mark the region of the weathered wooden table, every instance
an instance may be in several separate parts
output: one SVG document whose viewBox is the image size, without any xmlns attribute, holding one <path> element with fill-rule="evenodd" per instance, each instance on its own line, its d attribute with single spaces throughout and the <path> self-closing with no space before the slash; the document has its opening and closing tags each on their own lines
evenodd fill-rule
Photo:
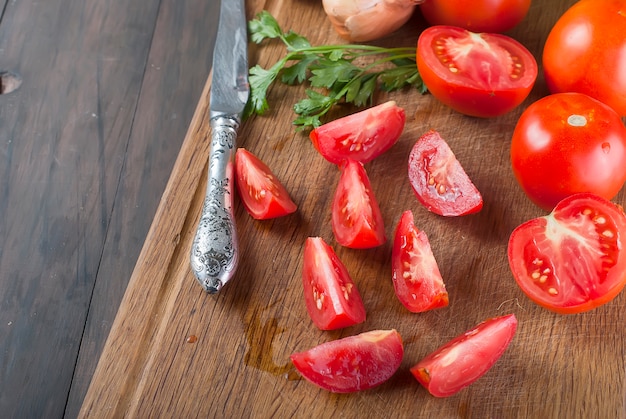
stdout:
<svg viewBox="0 0 626 419">
<path fill-rule="evenodd" d="M 510 136 L 522 108 L 492 120 L 468 118 L 448 110 L 431 97 L 408 91 L 379 96 L 380 101 L 391 97 L 407 110 L 407 128 L 397 145 L 367 167 L 390 238 L 403 209 L 413 209 L 419 227 L 427 231 L 450 295 L 450 307 L 417 315 L 409 313 L 396 301 L 390 279 L 390 244 L 363 252 L 335 246 L 330 225 L 330 204 L 339 173 L 317 154 L 304 134 L 293 132 L 291 105 L 303 95 L 303 88 L 277 87 L 270 92 L 271 114 L 245 122 L 240 143 L 269 164 L 300 206 L 297 215 L 265 222 L 253 221 L 237 202 L 236 215 L 240 232 L 241 262 L 237 276 L 215 297 L 203 293 L 188 269 L 188 254 L 206 186 L 208 79 L 210 22 L 217 15 L 212 5 L 153 4 L 152 11 L 96 1 L 86 6 L 78 2 L 61 5 L 8 3 L 0 27 L 0 63 L 6 66 L 6 55 L 25 81 L 16 93 L 0 97 L 0 130 L 3 159 L 0 279 L 2 344 L 0 408 L 17 416 L 60 416 L 83 417 L 484 417 L 626 417 L 625 293 L 607 305 L 583 315 L 560 316 L 533 305 L 514 284 L 506 258 L 506 241 L 515 225 L 544 213 L 526 199 L 512 176 L 508 160 Z M 300 379 L 288 361 L 289 354 L 332 339 L 378 328 L 396 328 L 405 340 L 405 360 L 392 380 L 370 391 L 349 395 L 331 395 Z M 448 399 L 432 398 L 410 375 L 408 368 L 433 349 L 490 316 L 514 312 L 520 321 L 516 338 L 495 367 L 470 387 Z M 406 158 L 417 137 L 432 127 L 444 135 L 486 200 L 480 214 L 446 220 L 427 212 L 414 198 L 406 176 Z M 364 324 L 340 331 L 322 333 L 311 324 L 304 308 L 300 277 L 302 245 L 307 236 L 322 236 L 334 247 L 358 285 L 369 317 Z M 319 0 L 272 1 L 248 0 L 249 18 L 265 7 L 284 25 L 306 36 L 315 44 L 340 42 L 324 17 Z M 549 28 L 574 0 L 535 0 L 527 19 L 510 33 L 539 57 Z M 423 24 L 418 15 L 403 30 L 380 42 L 413 45 Z M 280 44 L 251 49 L 250 62 L 267 66 L 284 53 Z M 546 94 L 542 76 L 526 104 Z M 624 191 L 614 201 L 626 204 Z"/>
<path fill-rule="evenodd" d="M 0 70 L 3 80 L 0 101 L 0 416 L 4 418 L 43 418 L 76 417 L 107 336 L 210 71 L 212 47 L 216 29 L 218 2 L 211 0 L 146 0 L 140 1 L 118 0 L 0 0 Z M 21 79 L 21 87 L 9 94 L 11 74 Z"/>
</svg>

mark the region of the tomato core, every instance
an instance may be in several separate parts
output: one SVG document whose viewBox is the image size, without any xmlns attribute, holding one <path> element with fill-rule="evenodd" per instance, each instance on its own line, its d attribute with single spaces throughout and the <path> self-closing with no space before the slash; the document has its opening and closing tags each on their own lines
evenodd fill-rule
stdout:
<svg viewBox="0 0 626 419">
<path fill-rule="evenodd" d="M 582 115 L 570 115 L 567 120 L 567 121 L 570 126 L 577 127 L 583 127 L 587 125 L 587 118 Z"/>
</svg>

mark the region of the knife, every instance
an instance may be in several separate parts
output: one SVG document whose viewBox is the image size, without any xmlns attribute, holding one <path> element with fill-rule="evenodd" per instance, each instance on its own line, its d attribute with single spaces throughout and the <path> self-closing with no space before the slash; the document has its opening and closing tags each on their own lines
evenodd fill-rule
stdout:
<svg viewBox="0 0 626 419">
<path fill-rule="evenodd" d="M 221 0 L 218 28 L 213 56 L 213 72 L 210 93 L 210 110 L 211 144 L 209 158 L 207 188 L 200 219 L 190 253 L 190 263 L 193 273 L 204 290 L 212 294 L 217 293 L 233 276 L 237 267 L 239 254 L 237 233 L 233 209 L 234 177 L 234 160 L 237 136 L 244 108 L 249 96 L 247 49 L 247 32 L 244 0 Z"/>
</svg>

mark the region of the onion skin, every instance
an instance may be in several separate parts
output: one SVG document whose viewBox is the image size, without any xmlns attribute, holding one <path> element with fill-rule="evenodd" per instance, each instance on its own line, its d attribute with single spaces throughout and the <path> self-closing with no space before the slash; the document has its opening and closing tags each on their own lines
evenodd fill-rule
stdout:
<svg viewBox="0 0 626 419">
<path fill-rule="evenodd" d="M 322 0 L 323 6 L 328 17 L 338 34 L 343 38 L 351 42 L 365 42 L 375 40 L 390 34 L 406 23 L 412 15 L 417 5 L 425 0 Z"/>
</svg>

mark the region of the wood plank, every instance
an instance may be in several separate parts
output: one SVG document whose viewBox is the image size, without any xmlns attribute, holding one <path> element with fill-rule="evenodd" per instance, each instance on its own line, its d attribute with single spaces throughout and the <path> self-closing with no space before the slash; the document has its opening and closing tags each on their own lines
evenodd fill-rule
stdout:
<svg viewBox="0 0 626 419">
<path fill-rule="evenodd" d="M 361 417 L 366 414 L 381 417 L 618 417 L 626 411 L 623 313 L 626 303 L 624 293 L 600 309 L 578 316 L 560 316 L 537 307 L 522 294 L 511 277 L 506 258 L 506 243 L 511 230 L 524 220 L 543 214 L 522 194 L 511 173 L 508 160 L 510 136 L 522 108 L 493 120 L 470 119 L 448 110 L 431 97 L 407 92 L 379 96 L 379 101 L 392 98 L 407 110 L 408 124 L 399 142 L 385 155 L 366 166 L 383 213 L 389 238 L 403 210 L 413 209 L 419 226 L 428 234 L 450 294 L 450 307 L 418 315 L 409 313 L 396 301 L 390 278 L 390 242 L 375 250 L 359 251 L 336 247 L 330 227 L 330 204 L 339 173 L 319 156 L 303 133 L 293 133 L 291 105 L 303 95 L 303 89 L 280 86 L 271 91 L 272 110 L 267 117 L 255 117 L 244 124 L 240 143 L 270 165 L 300 206 L 297 215 L 264 222 L 253 221 L 238 203 L 236 217 L 240 233 L 241 265 L 235 278 L 217 296 L 206 295 L 196 283 L 188 267 L 188 254 L 203 199 L 206 177 L 209 80 L 189 129 L 101 357 L 79 416 L 274 417 Z M 288 355 L 332 339 L 378 328 L 396 328 L 405 340 L 405 358 L 399 372 L 388 382 L 372 390 L 352 395 L 329 394 L 300 379 L 290 364 Z M 410 375 L 408 368 L 441 344 L 488 317 L 513 312 L 520 322 L 515 341 L 497 364 L 479 381 L 451 398 L 431 398 Z M 485 198 L 485 207 L 479 214 L 455 219 L 443 219 L 428 212 L 416 202 L 405 174 L 408 154 L 417 137 L 432 127 L 441 131 Z M 310 323 L 303 302 L 300 278 L 302 245 L 308 236 L 322 236 L 333 245 L 357 283 L 369 315 L 366 323 L 340 331 L 321 332 Z M 317 1 L 289 2 L 259 0 L 248 2 L 249 17 L 265 7 L 285 26 L 305 35 L 315 44 L 338 42 Z M 573 0 L 553 2 L 536 0 L 526 21 L 510 34 L 525 43 L 537 57 L 551 25 Z M 422 22 L 417 18 L 386 42 L 414 46 Z M 251 61 L 267 65 L 283 54 L 279 45 L 252 49 Z M 547 93 L 542 77 L 527 103 Z M 625 204 L 623 191 L 615 201 Z"/>
<path fill-rule="evenodd" d="M 5 417 L 49 417 L 76 416 L 100 352 L 177 155 L 208 74 L 216 3 L 196 0 L 181 5 L 171 1 L 148 1 L 102 0 L 92 1 L 52 0 L 44 2 L 26 1 L 0 3 L 0 70 L 16 71 L 24 80 L 18 91 L 0 96 L 0 280 L 0 409 Z"/>
<path fill-rule="evenodd" d="M 186 2 L 183 7 L 177 0 L 161 1 L 146 66 L 146 70 L 136 110 L 117 193 L 119 205 L 114 205 L 95 286 L 65 415 L 74 418 L 78 413 L 106 339 L 135 264 L 198 102 L 210 70 L 218 13 L 218 3 L 197 0 Z"/>
<path fill-rule="evenodd" d="M 140 8 L 127 6 L 123 1 L 88 1 L 58 0 L 46 2 L 11 2 L 6 8 L 1 29 L 3 63 L 22 76 L 24 83 L 14 94 L 0 96 L 2 159 L 0 163 L 2 176 L 0 233 L 4 240 L 0 257 L 0 294 L 4 296 L 0 314 L 2 367 L 0 405 L 4 414 L 15 417 L 60 417 L 63 412 L 105 237 L 131 125 L 158 5 L 157 1 L 147 2 Z M 30 402 L 34 393 L 40 396 Z"/>
</svg>

